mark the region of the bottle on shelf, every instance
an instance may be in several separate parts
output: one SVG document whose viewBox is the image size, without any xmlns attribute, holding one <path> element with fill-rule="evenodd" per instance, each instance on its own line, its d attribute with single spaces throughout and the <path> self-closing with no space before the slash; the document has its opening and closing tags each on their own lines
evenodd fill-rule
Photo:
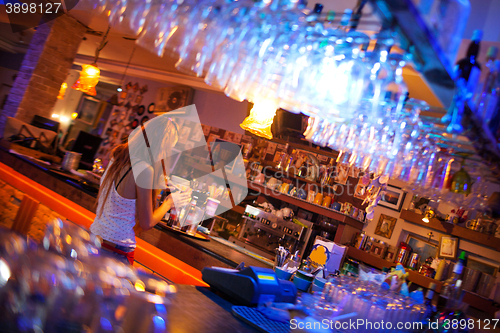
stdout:
<svg viewBox="0 0 500 333">
<path fill-rule="evenodd" d="M 286 143 L 285 149 L 283 154 L 277 164 L 276 167 L 278 170 L 283 170 L 285 167 L 287 160 L 289 156 L 288 153 L 289 145 L 290 144 Z"/>
<path fill-rule="evenodd" d="M 477 60 L 478 53 L 479 53 L 483 30 L 475 30 L 474 32 L 465 57 L 458 61 L 454 69 L 456 85 L 456 91 L 452 102 L 446 115 L 442 118 L 442 122 L 448 123 L 447 132 L 452 133 L 459 133 L 463 132 L 462 119 L 466 103 L 471 100 L 479 80 L 481 72 L 481 66 Z"/>
<path fill-rule="evenodd" d="M 293 172 L 291 173 L 295 174 L 294 170 L 295 166 L 296 155 L 296 151 L 294 148 L 292 151 L 292 154 L 288 156 L 284 171 L 288 173 Z"/>
<path fill-rule="evenodd" d="M 452 275 L 448 279 L 444 281 L 441 292 L 440 296 L 446 300 L 446 301 L 453 297 L 456 290 L 457 282 L 461 280 L 463 269 L 466 263 L 466 255 L 464 251 L 462 251 L 457 261 L 454 266 Z"/>
<path fill-rule="evenodd" d="M 332 158 L 330 158 L 330 161 L 323 174 L 320 180 L 321 185 L 326 186 L 332 186 L 334 182 L 335 172 L 335 166 L 334 168 L 335 160 Z"/>
<path fill-rule="evenodd" d="M 478 29 L 474 31 L 471 41 L 466 52 L 466 56 L 458 61 L 456 65 L 456 71 L 459 78 L 465 79 L 467 86 L 467 92 L 472 94 L 478 84 L 481 73 L 481 66 L 477 59 L 480 49 L 481 42 L 483 35 L 483 31 Z"/>
<path fill-rule="evenodd" d="M 424 320 L 427 321 L 432 319 L 437 311 L 436 306 L 432 303 L 436 287 L 436 283 L 430 283 L 429 288 L 426 293 L 425 295 L 424 306 L 425 304 Z"/>
<path fill-rule="evenodd" d="M 186 232 L 190 229 L 191 225 L 192 224 L 196 222 L 197 212 L 197 198 L 193 197 L 189 205 L 186 209 L 186 211 L 184 214 L 183 219 L 181 219 L 181 231 L 185 231 Z"/>
<path fill-rule="evenodd" d="M 308 174 L 308 164 L 307 157 L 303 157 L 301 165 L 298 167 L 297 171 L 297 175 L 302 178 L 305 178 Z"/>
</svg>

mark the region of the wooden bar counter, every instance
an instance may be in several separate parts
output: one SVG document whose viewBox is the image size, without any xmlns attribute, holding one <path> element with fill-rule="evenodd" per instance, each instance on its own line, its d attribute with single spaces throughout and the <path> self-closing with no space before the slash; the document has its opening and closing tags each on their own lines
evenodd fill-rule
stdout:
<svg viewBox="0 0 500 333">
<path fill-rule="evenodd" d="M 143 232 L 137 237 L 138 247 L 136 251 L 136 260 L 151 270 L 177 283 L 181 283 L 183 274 L 174 273 L 177 268 L 181 273 L 187 270 L 195 279 L 187 279 L 190 284 L 205 285 L 201 280 L 201 271 L 204 267 L 217 266 L 233 268 L 243 261 L 247 265 L 266 267 L 270 266 L 245 254 L 212 240 L 208 242 L 195 240 L 185 236 L 175 234 L 158 226 L 150 230 Z M 90 191 L 79 184 L 78 179 L 69 175 L 67 177 L 58 172 L 51 171 L 50 167 L 26 157 L 9 153 L 6 149 L 0 149 L 0 180 L 10 184 L 18 190 L 31 196 L 39 197 L 37 200 L 60 215 L 78 224 L 88 228 L 95 217 L 95 205 L 97 193 Z M 168 269 L 160 268 L 167 265 Z"/>
</svg>

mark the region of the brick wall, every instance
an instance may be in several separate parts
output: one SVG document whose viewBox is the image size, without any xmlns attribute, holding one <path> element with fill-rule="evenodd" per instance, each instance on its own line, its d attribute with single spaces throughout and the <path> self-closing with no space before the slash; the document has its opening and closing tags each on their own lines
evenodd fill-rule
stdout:
<svg viewBox="0 0 500 333">
<path fill-rule="evenodd" d="M 16 189 L 2 180 L 0 180 L 0 226 L 11 228 L 23 197 L 24 197 L 24 193 Z M 47 222 L 57 218 L 65 218 L 44 205 L 40 204 L 33 219 L 33 222 L 29 231 L 28 234 L 32 239 L 38 242 L 42 240 L 45 230 Z"/>
<path fill-rule="evenodd" d="M 29 123 L 35 114 L 50 118 L 61 84 L 65 81 L 85 32 L 85 27 L 69 16 L 64 15 L 54 20 L 39 26 L 33 37 L 18 74 L 0 117 L 0 136 L 5 126 L 6 117 L 14 117 Z"/>
</svg>

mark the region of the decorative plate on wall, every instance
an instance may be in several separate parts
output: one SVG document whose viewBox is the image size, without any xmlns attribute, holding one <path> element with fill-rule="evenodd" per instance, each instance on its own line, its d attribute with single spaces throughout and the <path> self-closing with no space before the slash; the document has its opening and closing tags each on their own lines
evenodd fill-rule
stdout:
<svg viewBox="0 0 500 333">
<path fill-rule="evenodd" d="M 141 105 L 137 107 L 137 115 L 141 116 L 142 115 L 143 115 L 145 111 L 145 106 L 143 105 Z"/>
<path fill-rule="evenodd" d="M 131 124 L 131 128 L 134 129 L 139 125 L 139 121 L 138 119 L 134 119 Z"/>
<path fill-rule="evenodd" d="M 155 103 L 151 103 L 148 107 L 148 111 L 149 113 L 153 113 L 155 110 Z"/>
</svg>

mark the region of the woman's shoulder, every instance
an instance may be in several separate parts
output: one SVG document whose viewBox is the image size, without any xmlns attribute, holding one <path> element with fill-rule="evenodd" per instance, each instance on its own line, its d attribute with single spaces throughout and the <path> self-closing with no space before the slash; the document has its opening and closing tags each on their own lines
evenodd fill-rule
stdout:
<svg viewBox="0 0 500 333">
<path fill-rule="evenodd" d="M 153 168 L 150 164 L 145 161 L 141 159 L 137 159 L 131 158 L 131 167 L 135 178 L 139 177 L 138 176 L 143 174 L 147 176 L 148 175 L 153 175 Z"/>
</svg>

